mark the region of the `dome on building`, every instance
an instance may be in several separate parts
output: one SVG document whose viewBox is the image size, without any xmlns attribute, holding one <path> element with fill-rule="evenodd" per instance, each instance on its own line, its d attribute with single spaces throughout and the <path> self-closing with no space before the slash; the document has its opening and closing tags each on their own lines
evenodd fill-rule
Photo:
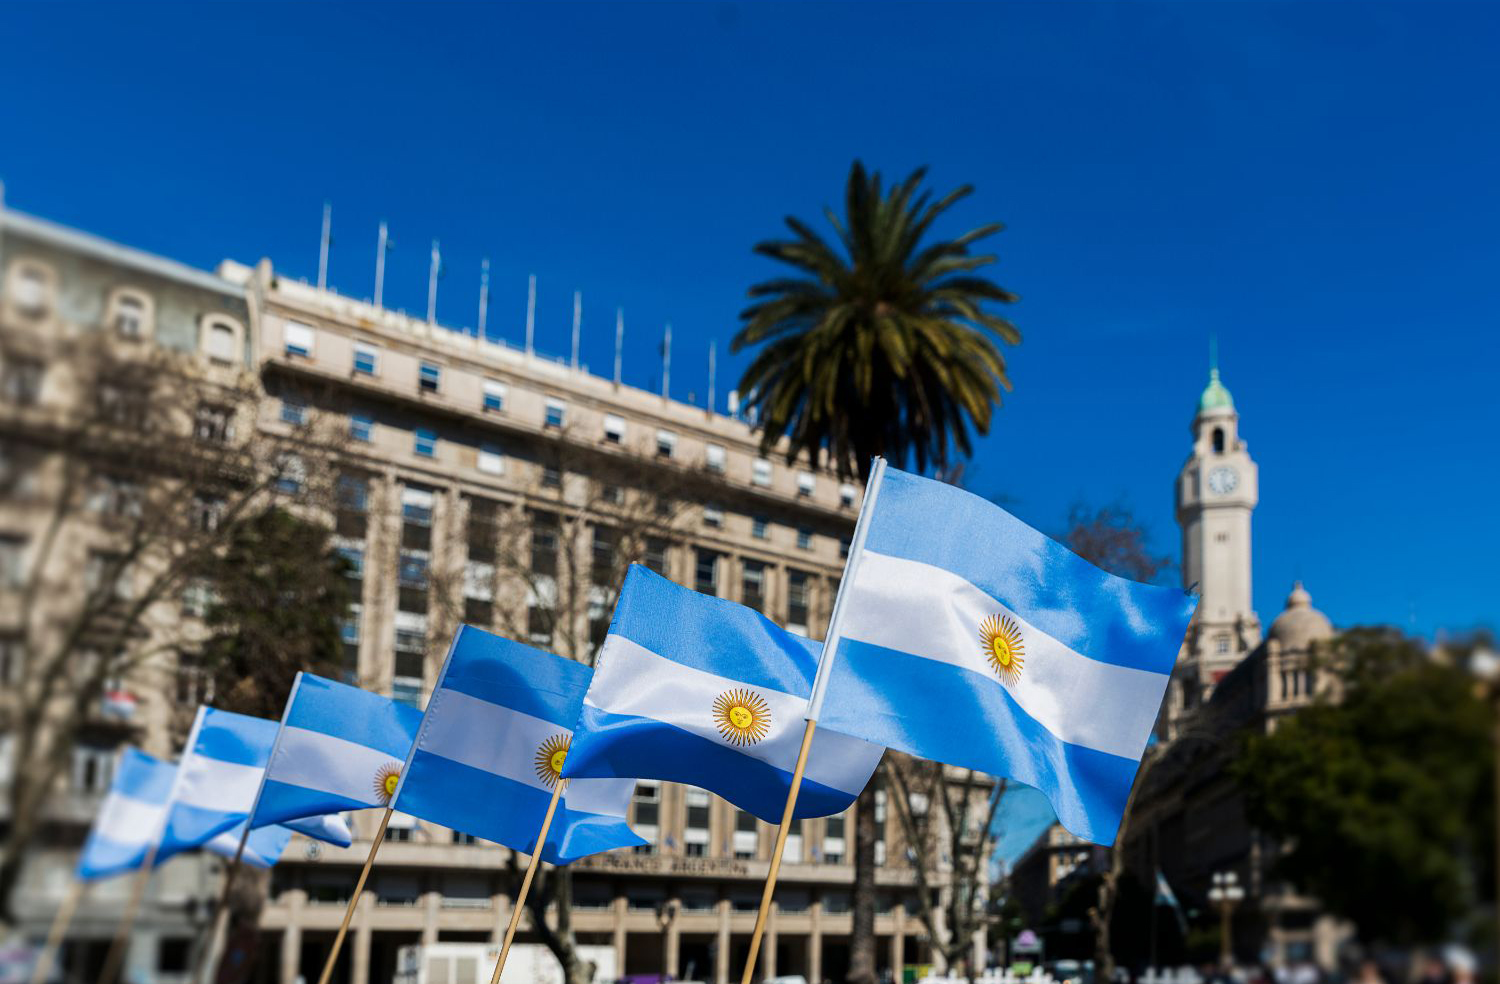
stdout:
<svg viewBox="0 0 1500 984">
<path fill-rule="evenodd" d="M 1285 650 L 1305 650 L 1311 643 L 1332 638 L 1335 633 L 1331 622 L 1323 613 L 1312 606 L 1310 595 L 1298 580 L 1287 598 L 1284 611 L 1275 618 L 1268 631 L 1268 639 L 1276 639 Z"/>
<path fill-rule="evenodd" d="M 1230 393 L 1220 380 L 1219 372 L 1216 367 L 1211 369 L 1210 380 L 1201 395 L 1198 409 L 1200 414 L 1221 410 L 1234 411 L 1233 401 Z"/>
</svg>

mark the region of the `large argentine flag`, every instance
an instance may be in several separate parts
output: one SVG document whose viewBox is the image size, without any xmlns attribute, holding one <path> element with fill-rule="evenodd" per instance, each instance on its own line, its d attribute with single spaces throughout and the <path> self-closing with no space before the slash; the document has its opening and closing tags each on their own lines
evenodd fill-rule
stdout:
<svg viewBox="0 0 1500 984">
<path fill-rule="evenodd" d="M 278 730 L 277 722 L 201 706 L 179 767 L 161 850 L 172 851 L 202 844 L 247 820 L 252 811 Z M 287 821 L 286 826 L 312 837 L 348 847 L 353 836 L 344 820 L 334 814 Z"/>
<path fill-rule="evenodd" d="M 529 854 L 537 851 L 536 839 L 568 749 L 591 671 L 584 665 L 463 625 L 453 642 L 397 788 L 395 809 Z M 541 852 L 543 860 L 560 865 L 594 853 L 646 843 L 629 829 L 625 818 L 635 785 L 631 779 L 572 781 L 565 790 Z"/>
<path fill-rule="evenodd" d="M 568 776 L 621 776 L 677 781 L 708 789 L 767 822 L 780 823 L 801 743 L 821 645 L 786 631 L 750 608 L 687 590 L 639 565 L 630 566 L 590 685 L 564 773 Z M 867 783 L 883 752 L 882 746 L 829 731 L 817 731 L 813 739 L 795 812 L 797 819 L 832 815 L 847 809 Z"/>
<path fill-rule="evenodd" d="M 265 776 L 265 781 L 252 821 L 255 827 L 340 811 L 389 805 L 423 716 L 421 711 L 368 691 L 305 673 L 297 674 Z"/>
<path fill-rule="evenodd" d="M 818 725 L 935 760 L 1013 778 L 1041 789 L 1064 826 L 1081 837 L 1106 845 L 1113 840 L 1196 600 L 1175 589 L 1140 584 L 1107 574 L 991 503 L 951 486 L 885 467 L 878 459 L 862 526 L 857 532 L 836 616 L 838 641 L 825 669 Z"/>
</svg>

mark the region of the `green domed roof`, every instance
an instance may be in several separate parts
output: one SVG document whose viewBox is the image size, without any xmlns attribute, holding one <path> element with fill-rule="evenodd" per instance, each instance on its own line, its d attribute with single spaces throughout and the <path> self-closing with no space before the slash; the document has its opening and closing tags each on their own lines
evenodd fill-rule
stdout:
<svg viewBox="0 0 1500 984">
<path fill-rule="evenodd" d="M 1199 413 L 1219 409 L 1233 410 L 1233 401 L 1230 393 L 1220 380 L 1218 368 L 1212 368 L 1210 376 L 1210 381 L 1202 393 L 1199 403 Z"/>
</svg>

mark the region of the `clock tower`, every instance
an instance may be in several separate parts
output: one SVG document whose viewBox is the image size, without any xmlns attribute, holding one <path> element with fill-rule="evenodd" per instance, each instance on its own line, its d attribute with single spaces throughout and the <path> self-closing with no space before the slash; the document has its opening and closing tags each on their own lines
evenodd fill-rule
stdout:
<svg viewBox="0 0 1500 984">
<path fill-rule="evenodd" d="M 1230 393 L 1221 381 L 1215 364 L 1192 423 L 1193 447 L 1176 480 L 1176 517 L 1182 531 L 1182 558 L 1183 586 L 1198 593 L 1201 600 L 1181 653 L 1183 692 L 1174 695 L 1173 711 L 1187 711 L 1207 698 L 1216 682 L 1261 640 L 1261 626 L 1252 607 L 1251 566 L 1251 515 L 1258 499 L 1258 470 L 1237 430 L 1238 418 Z"/>
</svg>

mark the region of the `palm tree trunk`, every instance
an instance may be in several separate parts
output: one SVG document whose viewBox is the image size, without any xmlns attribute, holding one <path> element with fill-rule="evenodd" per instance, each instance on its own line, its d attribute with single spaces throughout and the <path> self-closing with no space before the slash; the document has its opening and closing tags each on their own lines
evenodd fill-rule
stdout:
<svg viewBox="0 0 1500 984">
<path fill-rule="evenodd" d="M 875 816 L 875 781 L 868 783 L 856 801 L 854 840 L 854 873 L 849 971 L 846 980 L 848 984 L 875 984 L 876 943 L 875 926 L 875 843 L 877 839 Z"/>
</svg>

